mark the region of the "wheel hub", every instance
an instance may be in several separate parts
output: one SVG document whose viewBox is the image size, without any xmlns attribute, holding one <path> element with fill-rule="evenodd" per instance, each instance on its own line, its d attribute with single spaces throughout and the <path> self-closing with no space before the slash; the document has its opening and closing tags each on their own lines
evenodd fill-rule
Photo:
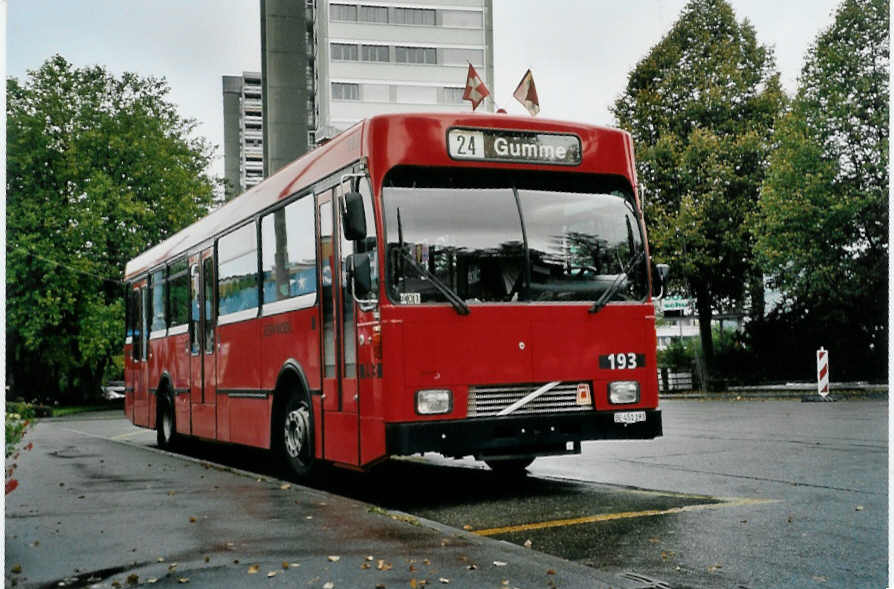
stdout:
<svg viewBox="0 0 894 589">
<path fill-rule="evenodd" d="M 286 417 L 284 428 L 284 434 L 285 448 L 289 456 L 297 459 L 307 445 L 308 441 L 307 438 L 309 430 L 309 413 L 306 407 L 302 406 L 291 411 Z"/>
</svg>

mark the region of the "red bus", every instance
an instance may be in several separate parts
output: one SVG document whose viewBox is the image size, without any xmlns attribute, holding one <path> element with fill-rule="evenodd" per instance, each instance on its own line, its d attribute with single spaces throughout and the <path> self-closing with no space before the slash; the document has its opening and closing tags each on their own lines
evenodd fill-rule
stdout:
<svg viewBox="0 0 894 589">
<path fill-rule="evenodd" d="M 301 477 L 323 462 L 363 470 L 391 456 L 433 452 L 450 457 L 474 456 L 496 469 L 521 471 L 537 456 L 580 453 L 582 440 L 651 438 L 662 435 L 656 375 L 656 338 L 652 288 L 659 289 L 662 278 L 650 262 L 637 190 L 631 136 L 624 131 L 570 123 L 499 115 L 402 114 L 377 116 L 359 123 L 127 264 L 126 414 L 135 425 L 156 429 L 159 446 L 167 447 L 181 435 L 272 449 Z"/>
</svg>

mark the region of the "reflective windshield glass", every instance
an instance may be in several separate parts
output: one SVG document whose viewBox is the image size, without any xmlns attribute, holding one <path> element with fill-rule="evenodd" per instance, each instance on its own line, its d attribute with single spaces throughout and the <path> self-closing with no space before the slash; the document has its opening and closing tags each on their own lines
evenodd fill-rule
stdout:
<svg viewBox="0 0 894 589">
<path fill-rule="evenodd" d="M 441 302 L 448 299 L 424 273 L 429 272 L 468 302 L 509 300 L 509 294 L 521 271 L 524 258 L 522 231 L 515 197 L 512 189 L 387 188 L 384 193 L 392 297 L 397 301 L 409 303 Z"/>
<path fill-rule="evenodd" d="M 606 192 L 563 190 L 544 190 L 542 178 L 514 187 L 515 175 L 489 176 L 479 182 L 468 175 L 455 183 L 468 186 L 447 188 L 430 185 L 440 178 L 429 174 L 427 187 L 384 186 L 382 196 L 387 241 L 386 266 L 389 295 L 396 303 L 411 304 L 442 302 L 458 299 L 466 303 L 534 301 L 594 302 L 604 296 L 611 301 L 645 299 L 647 289 L 643 244 L 637 216 L 627 194 L 606 186 Z M 594 182 L 579 182 L 589 188 Z M 491 187 L 501 182 L 506 187 Z"/>
<path fill-rule="evenodd" d="M 630 202 L 621 195 L 568 193 L 518 190 L 526 228 L 530 262 L 530 281 L 528 285 L 528 298 L 532 300 L 596 300 L 617 281 L 618 292 L 612 300 L 639 300 L 645 296 L 644 265 L 639 257 L 643 249 L 637 218 Z"/>
</svg>

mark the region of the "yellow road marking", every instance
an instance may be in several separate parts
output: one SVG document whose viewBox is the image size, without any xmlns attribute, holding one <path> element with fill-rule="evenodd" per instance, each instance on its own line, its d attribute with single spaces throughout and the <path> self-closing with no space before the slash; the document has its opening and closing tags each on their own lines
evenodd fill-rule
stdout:
<svg viewBox="0 0 894 589">
<path fill-rule="evenodd" d="M 731 498 L 717 503 L 697 504 L 658 510 L 649 510 L 600 514 L 568 519 L 555 520 L 480 530 L 473 532 L 479 535 L 488 536 L 574 525 L 641 517 L 646 517 L 696 511 L 708 510 L 747 505 L 752 505 L 779 502 L 778 500 L 764 499 Z"/>
</svg>

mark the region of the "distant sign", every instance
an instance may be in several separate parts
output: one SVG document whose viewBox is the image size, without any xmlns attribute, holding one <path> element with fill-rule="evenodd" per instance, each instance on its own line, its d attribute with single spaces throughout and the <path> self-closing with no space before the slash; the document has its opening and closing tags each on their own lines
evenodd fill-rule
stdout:
<svg viewBox="0 0 894 589">
<path fill-rule="evenodd" d="M 580 165 L 582 149 L 580 138 L 575 135 L 486 129 L 453 128 L 448 131 L 447 142 L 449 156 L 455 159 L 565 165 Z"/>
<path fill-rule="evenodd" d="M 662 299 L 662 311 L 684 311 L 688 309 L 690 305 L 690 299 L 679 297 L 671 297 Z"/>
</svg>

